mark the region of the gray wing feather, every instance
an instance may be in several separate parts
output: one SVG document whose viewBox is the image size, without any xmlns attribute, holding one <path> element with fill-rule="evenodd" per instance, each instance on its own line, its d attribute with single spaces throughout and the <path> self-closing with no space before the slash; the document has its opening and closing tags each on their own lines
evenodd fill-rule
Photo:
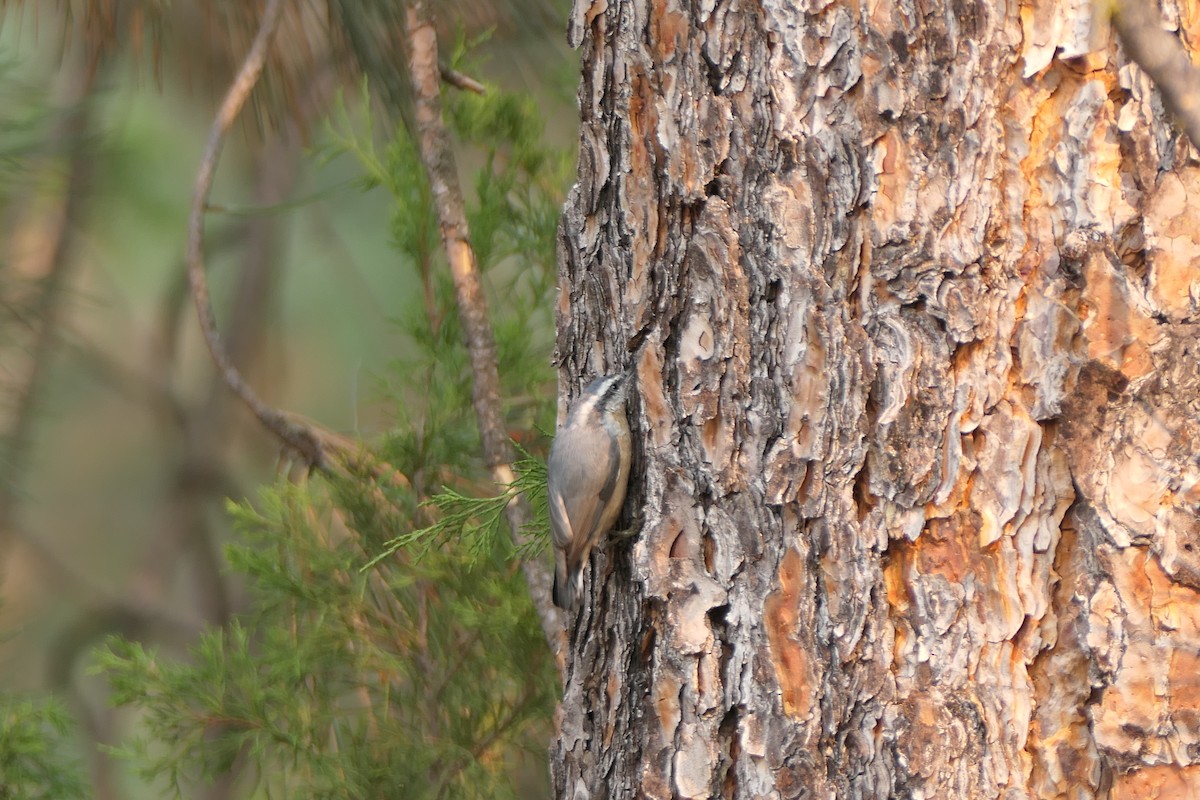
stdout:
<svg viewBox="0 0 1200 800">
<path fill-rule="evenodd" d="M 573 529 L 570 523 L 570 519 L 561 494 L 551 485 L 548 490 L 548 504 L 550 516 L 552 533 L 555 546 L 561 549 L 565 549 L 572 538 Z"/>
<path fill-rule="evenodd" d="M 620 447 L 618 441 L 615 437 L 608 437 L 608 458 L 605 473 L 607 478 L 600 490 L 599 495 L 601 508 L 605 507 L 613 494 L 617 481 L 619 471 L 617 465 L 620 458 Z"/>
<path fill-rule="evenodd" d="M 553 444 L 548 462 L 548 471 L 557 477 L 550 488 L 548 500 L 555 543 L 561 548 L 569 548 L 568 563 L 577 563 L 607 499 L 612 495 L 619 451 L 611 437 L 601 430 L 589 431 L 575 429 L 562 432 Z M 561 487 L 570 487 L 569 496 L 562 496 Z"/>
</svg>

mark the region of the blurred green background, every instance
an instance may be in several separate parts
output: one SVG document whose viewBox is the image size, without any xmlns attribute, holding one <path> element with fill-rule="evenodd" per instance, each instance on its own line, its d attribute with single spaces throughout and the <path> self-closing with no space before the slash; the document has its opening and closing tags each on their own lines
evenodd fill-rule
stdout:
<svg viewBox="0 0 1200 800">
<path fill-rule="evenodd" d="M 230 398 L 202 345 L 184 278 L 187 213 L 203 142 L 234 65 L 246 50 L 260 3 L 92 1 L 0 4 L 0 409 L 4 439 L 0 517 L 0 689 L 10 692 L 55 692 L 81 725 L 71 736 L 86 774 L 96 768 L 95 742 L 136 727 L 136 714 L 112 717 L 105 679 L 89 673 L 90 652 L 109 633 L 123 634 L 184 658 L 205 623 L 221 623 L 245 608 L 248 588 L 225 567 L 220 549 L 233 536 L 223 498 L 250 498 L 280 470 L 278 445 Z M 362 189 L 363 166 L 347 153 L 326 159 L 329 111 L 343 94 L 352 116 L 364 72 L 373 89 L 387 81 L 355 58 L 362 42 L 348 41 L 322 3 L 298 3 L 281 30 L 263 89 L 230 134 L 210 200 L 218 209 L 207 216 L 207 264 L 219 323 L 253 386 L 268 402 L 356 438 L 375 441 L 393 426 L 395 363 L 410 345 L 395 323 L 417 304 L 423 285 L 389 245 L 392 202 L 383 188 Z M 468 61 L 489 84 L 534 95 L 545 125 L 547 143 L 573 152 L 577 120 L 574 104 L 575 57 L 562 42 L 568 3 L 559 0 L 483 2 L 435 3 L 442 44 L 479 39 Z M 377 92 L 376 124 L 400 124 L 402 116 Z M 483 156 L 464 149 L 460 164 L 466 190 Z M 387 23 L 375 4 L 364 3 L 360 18 L 367 29 Z M 127 776 L 117 784 L 134 797 L 159 795 Z M 530 785 L 542 787 L 545 764 L 532 759 Z M 398 69 L 403 55 L 380 46 Z M 341 3 L 339 14 L 355 16 L 354 4 Z"/>
</svg>

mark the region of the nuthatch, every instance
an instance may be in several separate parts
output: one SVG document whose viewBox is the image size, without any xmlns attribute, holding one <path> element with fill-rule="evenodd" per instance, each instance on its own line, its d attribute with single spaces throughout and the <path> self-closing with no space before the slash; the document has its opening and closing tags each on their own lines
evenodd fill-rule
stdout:
<svg viewBox="0 0 1200 800">
<path fill-rule="evenodd" d="M 630 464 L 630 432 L 625 413 L 626 386 L 630 373 L 600 377 L 592 382 L 575 402 L 551 446 L 547 467 L 548 501 L 556 562 L 553 600 L 560 608 L 571 610 L 576 606 L 583 592 L 583 572 L 592 550 L 615 524 L 625 498 Z"/>
</svg>

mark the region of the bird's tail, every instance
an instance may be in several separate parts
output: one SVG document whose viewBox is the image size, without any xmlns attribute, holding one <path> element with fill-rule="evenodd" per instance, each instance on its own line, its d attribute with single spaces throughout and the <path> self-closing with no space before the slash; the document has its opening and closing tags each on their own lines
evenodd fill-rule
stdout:
<svg viewBox="0 0 1200 800">
<path fill-rule="evenodd" d="M 568 570 L 565 551 L 557 550 L 556 554 L 555 573 L 553 591 L 553 602 L 559 607 L 567 611 L 573 611 L 582 595 L 582 586 L 583 580 L 582 565 L 578 565 L 574 569 Z"/>
</svg>

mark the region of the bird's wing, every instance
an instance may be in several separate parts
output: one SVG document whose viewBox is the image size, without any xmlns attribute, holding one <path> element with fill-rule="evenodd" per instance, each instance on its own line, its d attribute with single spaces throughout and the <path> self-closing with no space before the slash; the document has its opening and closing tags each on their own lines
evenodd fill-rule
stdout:
<svg viewBox="0 0 1200 800">
<path fill-rule="evenodd" d="M 552 447 L 548 467 L 559 477 L 557 485 L 571 487 L 570 497 L 563 497 L 558 491 L 552 491 L 548 499 L 554 536 L 556 545 L 568 550 L 568 561 L 573 564 L 580 559 L 606 502 L 613 492 L 619 451 L 611 437 L 600 430 L 588 433 L 575 431 L 570 440 L 571 447 Z"/>
<path fill-rule="evenodd" d="M 550 487 L 548 497 L 548 504 L 550 516 L 552 534 L 555 546 L 565 550 L 572 539 L 573 531 L 568 512 L 561 494 Z"/>
</svg>

